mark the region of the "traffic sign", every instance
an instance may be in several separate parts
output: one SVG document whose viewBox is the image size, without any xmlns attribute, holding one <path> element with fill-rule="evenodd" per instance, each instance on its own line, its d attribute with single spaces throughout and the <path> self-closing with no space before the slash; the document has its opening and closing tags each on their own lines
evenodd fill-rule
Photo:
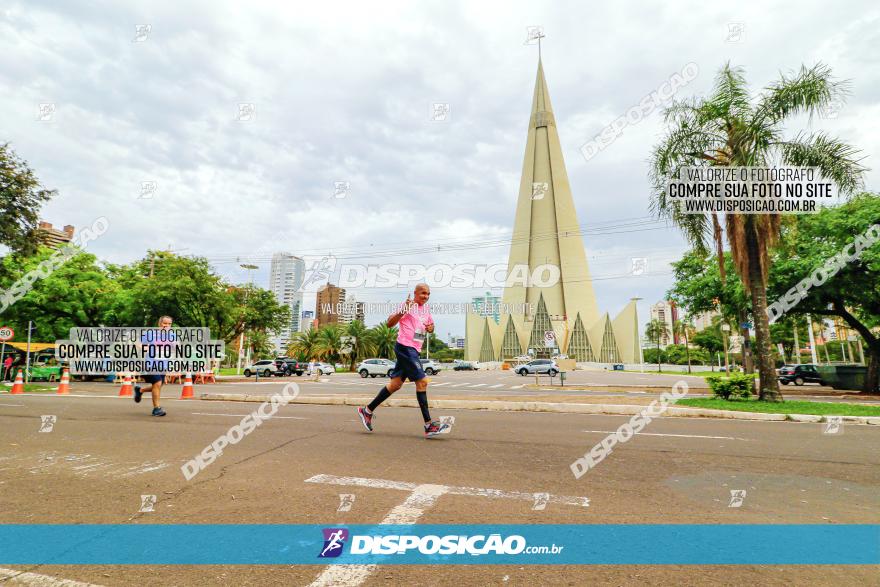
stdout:
<svg viewBox="0 0 880 587">
<path fill-rule="evenodd" d="M 554 331 L 550 330 L 549 331 L 545 331 L 544 336 L 544 342 L 546 348 L 556 348 L 556 336 Z"/>
<path fill-rule="evenodd" d="M 3 326 L 5 327 L 0 327 L 0 341 L 7 342 L 5 341 L 11 340 L 14 336 L 14 332 L 12 328 Z"/>
</svg>

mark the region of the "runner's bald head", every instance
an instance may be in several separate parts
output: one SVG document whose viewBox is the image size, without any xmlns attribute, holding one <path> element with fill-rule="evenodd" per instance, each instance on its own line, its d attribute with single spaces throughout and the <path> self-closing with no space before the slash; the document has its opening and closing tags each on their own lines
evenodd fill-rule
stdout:
<svg viewBox="0 0 880 587">
<path fill-rule="evenodd" d="M 430 287 L 425 283 L 420 283 L 415 286 L 414 293 L 414 297 L 415 301 L 419 304 L 424 304 L 429 299 L 430 295 Z"/>
</svg>

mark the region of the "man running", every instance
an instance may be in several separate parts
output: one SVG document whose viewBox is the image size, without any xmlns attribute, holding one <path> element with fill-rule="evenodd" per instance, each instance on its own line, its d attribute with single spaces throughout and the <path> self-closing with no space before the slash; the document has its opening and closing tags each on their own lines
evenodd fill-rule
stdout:
<svg viewBox="0 0 880 587">
<path fill-rule="evenodd" d="M 151 384 L 151 391 L 153 408 L 152 412 L 152 416 L 162 417 L 166 415 L 164 409 L 160 407 L 160 401 L 161 389 L 164 382 L 165 374 L 161 372 L 157 374 L 147 374 L 143 375 L 145 382 Z M 169 332 L 165 340 L 156 340 L 156 335 L 159 331 L 152 331 L 153 336 L 153 340 L 149 340 L 146 332 L 141 341 L 144 345 L 157 346 L 173 345 L 173 333 Z M 169 316 L 162 316 L 158 322 L 159 330 L 170 331 L 174 320 Z M 135 385 L 134 390 L 134 398 L 135 403 L 140 403 L 142 398 L 141 386 Z M 166 365 L 166 361 L 162 359 L 153 361 L 157 364 L 160 371 L 164 371 Z"/>
<path fill-rule="evenodd" d="M 415 286 L 414 301 L 409 295 L 399 311 L 388 317 L 387 324 L 389 328 L 399 324 L 399 331 L 395 347 L 396 363 L 390 374 L 391 380 L 378 394 L 370 404 L 357 410 L 363 424 L 368 431 L 372 431 L 373 411 L 392 394 L 401 388 L 406 378 L 415 382 L 417 399 L 424 421 L 425 438 L 430 438 L 448 429 L 448 424 L 432 421 L 428 408 L 427 393 L 428 382 L 420 361 L 419 353 L 428 333 L 434 333 L 434 323 L 427 302 L 430 296 L 430 289 L 424 282 Z"/>
</svg>

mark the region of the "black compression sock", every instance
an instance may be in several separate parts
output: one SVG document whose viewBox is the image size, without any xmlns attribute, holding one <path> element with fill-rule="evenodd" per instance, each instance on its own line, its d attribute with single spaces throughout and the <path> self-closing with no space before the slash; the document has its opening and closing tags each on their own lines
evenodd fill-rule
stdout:
<svg viewBox="0 0 880 587">
<path fill-rule="evenodd" d="M 391 396 L 391 392 L 388 392 L 387 387 L 383 387 L 371 403 L 367 407 L 371 413 L 383 402 Z"/>
<path fill-rule="evenodd" d="M 427 395 L 426 391 L 417 391 L 416 394 L 418 403 L 422 413 L 423 418 L 427 424 L 431 421 L 430 413 L 428 408 L 428 404 Z"/>
</svg>

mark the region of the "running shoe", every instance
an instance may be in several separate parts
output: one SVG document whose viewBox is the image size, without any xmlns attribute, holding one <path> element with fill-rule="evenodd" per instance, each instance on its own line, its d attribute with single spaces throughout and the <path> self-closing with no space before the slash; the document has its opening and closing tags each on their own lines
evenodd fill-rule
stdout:
<svg viewBox="0 0 880 587">
<path fill-rule="evenodd" d="M 152 412 L 152 416 L 165 416 L 166 412 L 160 407 L 155 407 Z"/>
<path fill-rule="evenodd" d="M 141 387 L 135 384 L 134 389 L 134 393 L 133 398 L 135 403 L 140 403 L 142 398 L 142 394 Z"/>
<path fill-rule="evenodd" d="M 373 431 L 372 424 L 373 414 L 368 412 L 365 407 L 359 407 L 357 411 L 364 426 L 368 431 Z"/>
<path fill-rule="evenodd" d="M 425 437 L 430 438 L 444 432 L 449 428 L 449 424 L 438 421 L 433 421 L 425 425 Z"/>
</svg>

